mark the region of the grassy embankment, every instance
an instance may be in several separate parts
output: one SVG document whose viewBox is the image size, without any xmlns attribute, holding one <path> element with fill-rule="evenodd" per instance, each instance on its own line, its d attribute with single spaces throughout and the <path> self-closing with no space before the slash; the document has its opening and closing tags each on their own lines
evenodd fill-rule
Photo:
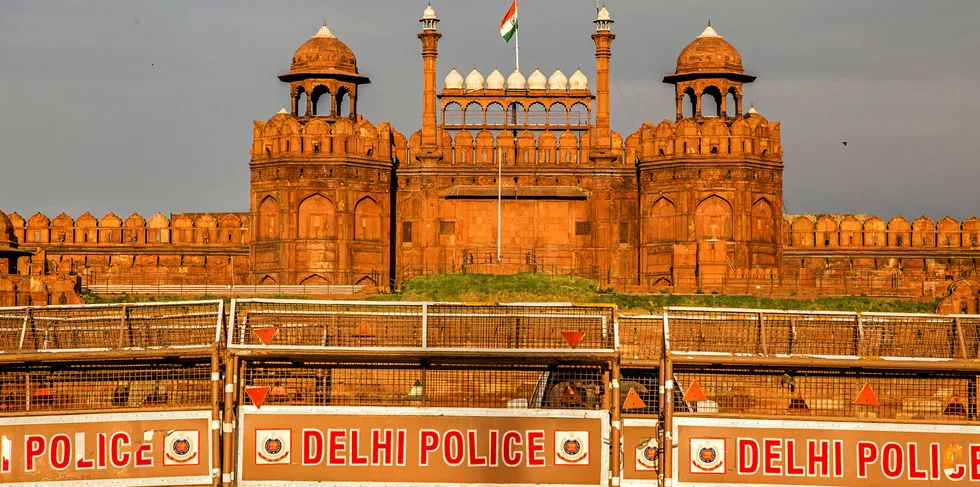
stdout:
<svg viewBox="0 0 980 487">
<path fill-rule="evenodd" d="M 548 302 L 613 303 L 624 311 L 639 312 L 657 311 L 666 306 L 683 306 L 733 308 L 896 312 L 927 313 L 935 311 L 938 303 L 863 297 L 828 297 L 809 299 L 772 298 L 738 295 L 695 294 L 691 295 L 658 294 L 650 295 L 633 295 L 601 292 L 596 282 L 584 279 L 568 277 L 553 277 L 541 274 L 493 275 L 454 274 L 418 278 L 404 282 L 402 292 L 371 296 L 369 300 L 384 301 L 514 302 Z M 187 300 L 220 299 L 216 296 L 138 296 L 120 295 L 105 297 L 92 294 L 83 294 L 86 303 L 163 302 Z M 274 296 L 281 299 L 304 299 L 304 296 Z"/>
</svg>

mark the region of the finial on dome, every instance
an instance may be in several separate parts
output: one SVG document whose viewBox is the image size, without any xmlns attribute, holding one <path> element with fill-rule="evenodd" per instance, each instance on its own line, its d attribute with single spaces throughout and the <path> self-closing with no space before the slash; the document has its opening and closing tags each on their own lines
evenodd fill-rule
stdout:
<svg viewBox="0 0 980 487">
<path fill-rule="evenodd" d="M 276 114 L 288 114 L 288 113 L 285 108 L 281 108 L 281 110 Z"/>
<path fill-rule="evenodd" d="M 337 38 L 330 30 L 327 26 L 325 18 L 322 25 L 318 31 L 313 37 L 316 38 Z"/>
<path fill-rule="evenodd" d="M 714 29 L 711 24 L 710 18 L 706 27 L 702 34 L 697 37 L 700 38 L 711 37 L 718 38 L 722 38 Z"/>
<path fill-rule="evenodd" d="M 709 17 L 707 24 L 708 27 L 711 27 L 711 21 Z"/>
<path fill-rule="evenodd" d="M 750 110 L 749 108 L 748 114 L 759 114 L 759 113 L 755 108 L 753 103 L 750 104 Z"/>
</svg>

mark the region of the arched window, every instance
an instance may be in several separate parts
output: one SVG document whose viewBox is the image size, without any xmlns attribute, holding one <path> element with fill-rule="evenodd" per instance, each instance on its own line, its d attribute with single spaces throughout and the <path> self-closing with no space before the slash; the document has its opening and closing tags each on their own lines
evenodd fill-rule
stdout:
<svg viewBox="0 0 980 487">
<path fill-rule="evenodd" d="M 326 198 L 319 194 L 313 194 L 307 198 L 300 204 L 298 214 L 298 230 L 300 239 L 322 239 L 332 237 L 335 233 L 335 216 L 334 205 Z"/>
<path fill-rule="evenodd" d="M 651 231 L 651 241 L 671 241 L 675 240 L 674 224 L 675 218 L 675 206 L 670 200 L 662 197 L 655 202 L 651 211 L 652 226 Z"/>
<path fill-rule="evenodd" d="M 752 212 L 752 232 L 753 240 L 760 242 L 770 243 L 774 241 L 773 215 L 774 213 L 772 205 L 765 198 L 761 198 L 753 205 Z"/>
<path fill-rule="evenodd" d="M 280 236 L 279 215 L 280 210 L 279 203 L 271 196 L 267 196 L 260 204 L 258 210 L 259 221 L 257 235 L 257 240 L 271 240 L 276 239 Z"/>
<path fill-rule="evenodd" d="M 730 240 L 732 237 L 732 207 L 727 201 L 717 195 L 713 195 L 703 201 L 698 205 L 695 217 L 696 229 L 696 239 L 711 239 Z"/>
<path fill-rule="evenodd" d="M 381 240 L 381 212 L 377 203 L 371 197 L 365 197 L 359 201 L 355 207 L 354 215 L 355 225 L 355 240 Z"/>
</svg>

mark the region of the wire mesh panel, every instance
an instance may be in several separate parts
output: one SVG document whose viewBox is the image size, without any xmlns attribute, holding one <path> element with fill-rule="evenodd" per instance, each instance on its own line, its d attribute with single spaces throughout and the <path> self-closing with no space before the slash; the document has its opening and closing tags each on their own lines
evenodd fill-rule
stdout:
<svg viewBox="0 0 980 487">
<path fill-rule="evenodd" d="M 106 410 L 151 408 L 182 409 L 211 408 L 211 363 L 188 362 L 183 363 L 155 364 L 142 366 L 129 364 L 109 365 L 63 365 L 56 368 L 43 366 L 27 367 L 10 367 L 0 372 L 0 415 L 12 413 L 82 412 Z"/>
<path fill-rule="evenodd" d="M 18 311 L 0 310 L 0 348 L 23 352 L 40 351 L 70 351 L 175 348 L 211 348 L 217 345 L 223 316 L 223 301 L 207 301 L 205 302 L 128 304 L 124 305 L 98 305 L 27 308 Z"/>
<path fill-rule="evenodd" d="M 962 358 L 961 350 L 954 319 L 947 316 L 883 314 L 869 313 L 862 315 L 863 347 L 862 355 L 867 356 L 909 357 L 922 358 Z"/>
<path fill-rule="evenodd" d="M 964 348 L 965 358 L 970 359 L 975 359 L 980 358 L 980 316 L 958 316 L 954 318 L 957 322 L 962 339 Z"/>
<path fill-rule="evenodd" d="M 763 343 L 768 354 L 851 356 L 859 355 L 860 334 L 858 328 L 857 313 L 801 312 L 760 312 L 763 325 Z"/>
<path fill-rule="evenodd" d="M 843 370 L 809 370 L 729 368 L 723 369 L 697 370 L 681 367 L 674 371 L 681 401 L 674 409 L 678 413 L 758 415 L 778 416 L 805 415 L 850 418 L 913 420 L 976 421 L 976 376 L 936 373 L 921 374 L 912 372 L 855 372 Z"/>
<path fill-rule="evenodd" d="M 663 352 L 663 315 L 651 315 L 647 316 L 619 316 L 620 349 L 623 360 L 635 359 L 640 360 L 659 360 Z"/>
<path fill-rule="evenodd" d="M 660 380 L 659 375 L 659 369 L 655 368 L 643 369 L 627 369 L 623 368 L 619 379 L 622 414 L 645 416 L 659 416 L 660 412 L 659 397 Z M 635 392 L 641 403 L 627 400 L 631 390 Z"/>
<path fill-rule="evenodd" d="M 671 350 L 675 352 L 753 353 L 758 354 L 764 353 L 762 345 L 762 333 L 758 312 L 739 310 L 679 308 L 669 308 L 668 313 L 668 322 Z"/>
<path fill-rule="evenodd" d="M 469 367 L 437 364 L 424 368 L 415 365 L 371 364 L 310 363 L 301 365 L 267 363 L 247 363 L 242 387 L 242 404 L 253 404 L 246 391 L 250 388 L 262 388 L 267 391 L 262 405 L 372 406 L 490 408 L 602 409 L 605 388 L 601 369 L 597 367 Z"/>
<path fill-rule="evenodd" d="M 272 332 L 270 344 L 279 347 L 353 347 L 413 348 L 422 346 L 422 306 L 415 304 L 402 304 L 350 302 L 288 301 L 262 300 L 237 300 L 234 305 L 234 311 L 229 338 L 229 346 L 260 346 L 264 344 L 263 337 L 264 329 Z"/>
<path fill-rule="evenodd" d="M 574 348 L 615 350 L 614 322 L 615 307 L 538 305 L 482 306 L 447 304 L 434 304 L 427 307 L 427 347 L 440 348 L 527 349 L 568 349 L 572 344 L 568 338 L 576 334 Z"/>
</svg>

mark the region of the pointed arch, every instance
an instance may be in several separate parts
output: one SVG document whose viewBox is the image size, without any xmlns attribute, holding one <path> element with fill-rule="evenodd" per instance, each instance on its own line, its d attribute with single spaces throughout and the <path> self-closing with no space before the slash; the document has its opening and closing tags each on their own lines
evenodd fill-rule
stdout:
<svg viewBox="0 0 980 487">
<path fill-rule="evenodd" d="M 274 285 L 278 284 L 277 280 L 272 276 L 270 275 L 266 275 L 260 280 L 260 284 L 263 285 Z"/>
<path fill-rule="evenodd" d="M 258 224 L 256 240 L 273 240 L 278 239 L 281 233 L 280 220 L 280 204 L 276 198 L 271 195 L 268 195 L 259 202 L 258 211 Z"/>
<path fill-rule="evenodd" d="M 814 225 L 812 220 L 805 216 L 800 216 L 793 221 L 790 228 L 791 245 L 796 246 L 810 247 L 814 245 Z"/>
<path fill-rule="evenodd" d="M 330 200 L 320 193 L 314 193 L 305 198 L 299 205 L 297 226 L 299 239 L 322 239 L 333 238 L 336 234 L 336 219 L 335 206 Z"/>
<path fill-rule="evenodd" d="M 649 230 L 650 240 L 654 242 L 668 242 L 677 240 L 674 230 L 677 216 L 677 209 L 674 205 L 674 202 L 665 196 L 662 196 L 650 206 L 650 219 L 651 227 Z"/>
<path fill-rule="evenodd" d="M 935 222 L 926 216 L 921 216 L 912 223 L 912 241 L 911 243 L 913 247 L 935 247 L 937 235 Z"/>
<path fill-rule="evenodd" d="M 832 246 L 836 247 L 839 243 L 839 236 L 837 222 L 829 216 L 825 215 L 820 217 L 816 223 L 816 245 L 825 247 Z"/>
<path fill-rule="evenodd" d="M 713 194 L 703 199 L 698 205 L 695 216 L 695 238 L 699 240 L 731 240 L 733 235 L 733 208 L 731 203 L 717 194 Z"/>
<path fill-rule="evenodd" d="M 758 242 L 771 243 L 775 242 L 774 220 L 773 216 L 775 212 L 772 204 L 767 198 L 761 197 L 753 204 L 752 211 L 752 239 Z"/>
<path fill-rule="evenodd" d="M 382 236 L 381 213 L 380 207 L 376 201 L 370 196 L 366 196 L 358 201 L 354 210 L 354 222 L 355 226 L 354 230 L 355 240 L 363 240 L 374 241 L 381 240 Z"/>
<path fill-rule="evenodd" d="M 318 274 L 313 274 L 303 279 L 300 283 L 302 285 L 329 285 L 331 284 L 330 280 Z"/>
</svg>

